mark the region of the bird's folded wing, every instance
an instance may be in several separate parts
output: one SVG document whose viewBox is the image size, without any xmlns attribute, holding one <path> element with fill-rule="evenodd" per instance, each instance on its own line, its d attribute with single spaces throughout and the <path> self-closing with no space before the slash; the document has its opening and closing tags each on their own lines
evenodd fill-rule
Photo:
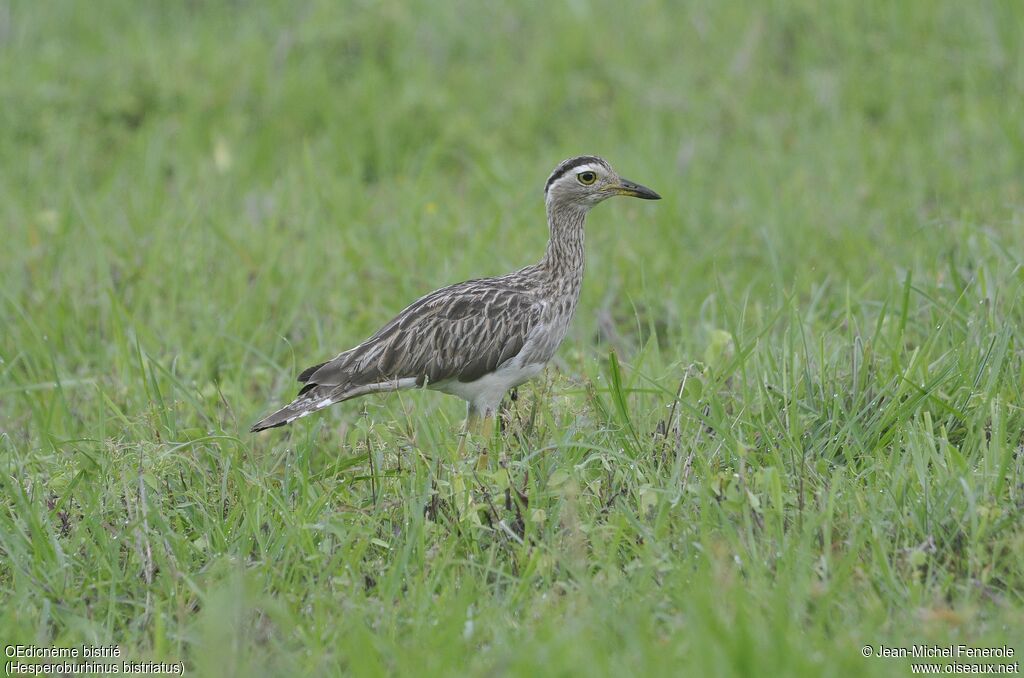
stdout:
<svg viewBox="0 0 1024 678">
<path fill-rule="evenodd" d="M 514 289 L 493 280 L 474 280 L 438 290 L 416 301 L 365 342 L 306 374 L 307 384 L 356 386 L 390 380 L 415 378 L 418 386 L 454 379 L 465 382 L 474 381 L 519 354 L 542 317 L 543 303 L 526 292 Z"/>
</svg>

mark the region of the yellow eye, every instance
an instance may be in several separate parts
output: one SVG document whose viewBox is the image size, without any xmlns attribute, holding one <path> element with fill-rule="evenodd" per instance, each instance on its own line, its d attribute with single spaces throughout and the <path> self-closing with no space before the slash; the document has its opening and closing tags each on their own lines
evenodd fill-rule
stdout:
<svg viewBox="0 0 1024 678">
<path fill-rule="evenodd" d="M 585 171 L 578 174 L 577 177 L 579 182 L 584 185 L 591 185 L 595 183 L 597 176 L 595 172 L 591 171 Z"/>
</svg>

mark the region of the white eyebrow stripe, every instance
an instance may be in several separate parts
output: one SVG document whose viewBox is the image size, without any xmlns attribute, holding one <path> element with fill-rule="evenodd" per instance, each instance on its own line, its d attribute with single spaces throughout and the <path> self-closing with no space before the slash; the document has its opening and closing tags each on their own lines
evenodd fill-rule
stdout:
<svg viewBox="0 0 1024 678">
<path fill-rule="evenodd" d="M 586 171 L 584 168 L 588 168 L 592 171 L 596 168 L 602 168 L 610 170 L 606 162 L 596 156 L 578 156 L 564 160 L 558 165 L 549 177 L 545 185 L 545 195 L 553 183 L 575 172 Z"/>
</svg>

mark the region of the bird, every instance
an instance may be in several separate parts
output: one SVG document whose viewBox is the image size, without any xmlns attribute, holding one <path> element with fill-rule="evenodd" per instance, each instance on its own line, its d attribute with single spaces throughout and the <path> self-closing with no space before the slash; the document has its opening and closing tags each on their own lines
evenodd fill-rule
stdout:
<svg viewBox="0 0 1024 678">
<path fill-rule="evenodd" d="M 606 199 L 617 195 L 657 201 L 662 197 L 651 189 L 620 177 L 607 161 L 594 155 L 579 155 L 560 162 L 547 179 L 544 190 L 549 239 L 541 261 L 502 276 L 469 280 L 438 289 L 416 300 L 365 341 L 327 361 L 308 367 L 297 376 L 302 386 L 294 400 L 251 426 L 252 433 L 286 425 L 334 404 L 368 394 L 423 387 L 459 397 L 467 402 L 467 429 L 481 431 L 494 416 L 506 392 L 537 376 L 564 340 L 579 300 L 584 273 L 584 223 L 589 210 Z"/>
</svg>

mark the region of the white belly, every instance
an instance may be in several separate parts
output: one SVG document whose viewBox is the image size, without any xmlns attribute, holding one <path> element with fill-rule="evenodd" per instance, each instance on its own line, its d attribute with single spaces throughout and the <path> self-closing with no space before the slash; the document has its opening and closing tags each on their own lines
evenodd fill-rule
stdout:
<svg viewBox="0 0 1024 678">
<path fill-rule="evenodd" d="M 463 382 L 453 379 L 427 386 L 429 388 L 460 397 L 470 403 L 470 409 L 483 416 L 493 414 L 507 391 L 534 377 L 542 371 L 544 363 L 517 365 L 517 360 L 511 360 L 496 371 L 471 382 Z"/>
</svg>

